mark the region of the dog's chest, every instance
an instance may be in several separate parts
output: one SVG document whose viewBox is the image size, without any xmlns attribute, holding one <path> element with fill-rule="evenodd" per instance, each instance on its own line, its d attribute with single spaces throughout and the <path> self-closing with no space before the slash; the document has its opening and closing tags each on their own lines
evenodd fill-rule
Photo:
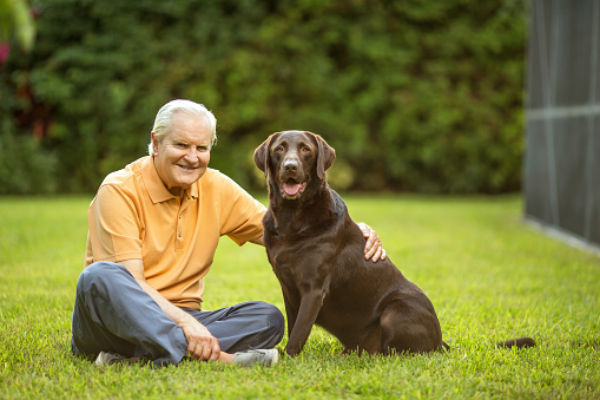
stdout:
<svg viewBox="0 0 600 400">
<path fill-rule="evenodd" d="M 299 283 L 318 279 L 318 276 L 323 275 L 323 269 L 328 269 L 328 263 L 332 255 L 335 251 L 333 244 L 324 240 L 314 241 L 297 241 L 290 245 L 284 240 L 273 240 L 267 248 L 267 252 L 273 269 L 279 280 L 288 283 Z"/>
</svg>

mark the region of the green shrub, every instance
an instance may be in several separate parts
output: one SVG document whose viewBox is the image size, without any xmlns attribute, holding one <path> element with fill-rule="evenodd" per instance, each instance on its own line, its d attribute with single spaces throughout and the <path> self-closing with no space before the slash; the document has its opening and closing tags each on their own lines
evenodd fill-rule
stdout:
<svg viewBox="0 0 600 400">
<path fill-rule="evenodd" d="M 306 129 L 323 135 L 336 149 L 341 168 L 332 175 L 343 190 L 397 190 L 440 193 L 505 192 L 520 189 L 523 146 L 522 106 L 526 25 L 525 3 L 519 0 L 485 0 L 474 4 L 463 0 L 400 2 L 353 0 L 267 2 L 258 0 L 116 2 L 112 1 L 38 0 L 40 13 L 36 21 L 38 34 L 34 49 L 29 55 L 14 51 L 0 71 L 2 108 L 28 110 L 41 103 L 50 110 L 52 123 L 43 141 L 44 149 L 55 151 L 61 162 L 57 165 L 60 192 L 93 191 L 107 173 L 144 154 L 154 116 L 160 106 L 172 98 L 189 98 L 202 103 L 215 112 L 219 123 L 219 145 L 214 150 L 211 164 L 247 187 L 260 188 L 251 158 L 253 149 L 275 130 Z M 31 88 L 32 98 L 18 97 L 23 88 Z M 28 123 L 17 125 L 20 134 L 30 132 Z"/>
<path fill-rule="evenodd" d="M 4 132 L 0 137 L 0 194 L 20 194 L 51 193 L 55 192 L 57 185 L 55 173 L 57 162 L 56 157 L 40 146 L 33 137 L 25 136 L 18 137 L 11 133 Z"/>
</svg>

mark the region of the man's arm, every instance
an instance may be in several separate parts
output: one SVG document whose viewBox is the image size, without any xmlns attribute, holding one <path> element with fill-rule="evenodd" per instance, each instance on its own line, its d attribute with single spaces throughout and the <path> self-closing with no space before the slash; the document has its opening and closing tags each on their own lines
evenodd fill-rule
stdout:
<svg viewBox="0 0 600 400">
<path fill-rule="evenodd" d="M 121 261 L 120 264 L 126 267 L 136 280 L 141 287 L 145 291 L 157 302 L 160 307 L 177 325 L 181 327 L 188 342 L 188 346 L 187 351 L 194 357 L 200 360 L 221 361 L 230 361 L 231 355 L 221 352 L 218 340 L 197 320 L 189 314 L 174 305 L 146 282 L 144 274 L 144 268 L 142 260 L 138 259 Z"/>
<path fill-rule="evenodd" d="M 383 249 L 381 241 L 376 232 L 371 227 L 364 223 L 356 223 L 362 232 L 366 240 L 364 251 L 364 255 L 366 260 L 371 259 L 372 262 L 376 262 L 380 260 L 384 260 L 386 257 L 386 251 Z M 253 243 L 265 246 L 264 245 L 263 237 L 262 236 L 258 238 L 250 241 Z"/>
</svg>

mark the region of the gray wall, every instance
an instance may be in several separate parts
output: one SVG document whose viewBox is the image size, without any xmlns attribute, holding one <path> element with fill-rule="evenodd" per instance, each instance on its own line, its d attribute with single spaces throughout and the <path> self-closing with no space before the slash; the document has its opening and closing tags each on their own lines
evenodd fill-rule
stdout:
<svg viewBox="0 0 600 400">
<path fill-rule="evenodd" d="M 527 64 L 526 142 L 524 176 L 525 218 L 564 233 L 595 249 L 600 249 L 600 0 L 532 0 L 531 5 L 530 31 Z"/>
</svg>

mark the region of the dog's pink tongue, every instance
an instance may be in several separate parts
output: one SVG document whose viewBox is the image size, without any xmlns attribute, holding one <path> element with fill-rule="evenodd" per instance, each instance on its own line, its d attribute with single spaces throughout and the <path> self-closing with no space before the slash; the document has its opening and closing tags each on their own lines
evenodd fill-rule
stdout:
<svg viewBox="0 0 600 400">
<path fill-rule="evenodd" d="M 288 195 L 293 196 L 297 194 L 299 192 L 302 185 L 299 183 L 294 183 L 292 184 L 288 183 L 284 183 L 283 186 L 284 192 Z"/>
</svg>

